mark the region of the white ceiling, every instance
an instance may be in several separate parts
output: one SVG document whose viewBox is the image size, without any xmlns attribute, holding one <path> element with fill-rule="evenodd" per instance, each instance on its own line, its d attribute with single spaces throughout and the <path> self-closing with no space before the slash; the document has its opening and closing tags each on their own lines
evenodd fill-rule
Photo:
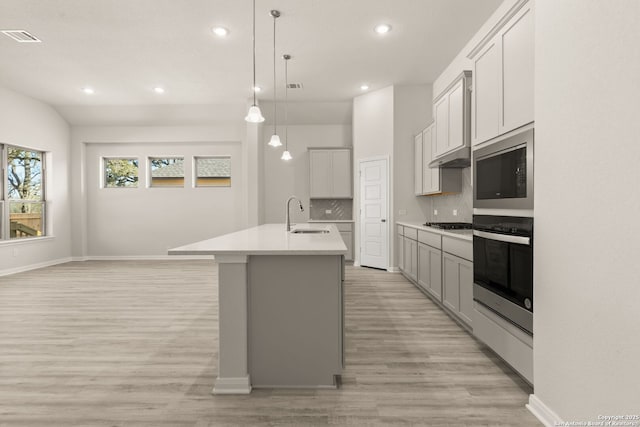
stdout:
<svg viewBox="0 0 640 427">
<path fill-rule="evenodd" d="M 148 109 L 148 114 L 170 115 L 178 106 L 190 106 L 184 111 L 196 111 L 198 105 L 230 105 L 229 109 L 213 108 L 217 111 L 229 111 L 245 104 L 251 94 L 251 0 L 0 0 L 0 29 L 24 29 L 41 39 L 44 43 L 18 43 L 0 34 L 0 84 L 53 105 L 73 124 L 82 124 L 131 118 L 113 106 Z M 266 101 L 273 98 L 272 20 L 268 10 L 279 9 L 283 15 L 277 20 L 278 98 L 284 97 L 283 53 L 290 53 L 289 82 L 303 83 L 304 89 L 288 91 L 290 102 L 320 101 L 326 104 L 345 102 L 362 93 L 358 87 L 365 81 L 372 90 L 395 84 L 420 84 L 431 83 L 497 7 L 502 0 L 257 0 L 257 84 L 265 89 L 257 97 Z M 394 29 L 384 37 L 374 33 L 372 28 L 380 22 L 390 23 Z M 232 31 L 226 39 L 215 38 L 210 29 L 218 24 Z M 167 92 L 160 96 L 151 90 L 158 85 L 164 86 Z M 86 85 L 95 88 L 95 95 L 85 95 L 82 90 Z"/>
</svg>

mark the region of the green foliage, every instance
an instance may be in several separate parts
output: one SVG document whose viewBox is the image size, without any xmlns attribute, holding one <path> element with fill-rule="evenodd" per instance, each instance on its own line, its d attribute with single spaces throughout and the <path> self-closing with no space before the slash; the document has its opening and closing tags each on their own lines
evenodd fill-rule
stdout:
<svg viewBox="0 0 640 427">
<path fill-rule="evenodd" d="M 138 159 L 105 159 L 105 187 L 137 187 L 138 179 Z"/>
</svg>

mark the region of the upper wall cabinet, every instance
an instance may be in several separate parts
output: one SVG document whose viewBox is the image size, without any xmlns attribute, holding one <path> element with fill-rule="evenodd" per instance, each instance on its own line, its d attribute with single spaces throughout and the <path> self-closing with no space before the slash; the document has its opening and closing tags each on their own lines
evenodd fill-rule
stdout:
<svg viewBox="0 0 640 427">
<path fill-rule="evenodd" d="M 472 128 L 472 143 L 476 145 L 534 121 L 534 22 L 531 1 L 518 1 L 504 17 L 469 55 L 473 63 Z"/>
<path fill-rule="evenodd" d="M 434 157 L 434 136 L 435 122 L 414 137 L 414 145 L 415 175 L 414 186 L 416 195 L 436 195 L 444 193 L 456 193 L 462 191 L 462 175 L 460 169 L 443 169 L 438 167 L 430 168 L 429 165 Z"/>
<path fill-rule="evenodd" d="M 310 191 L 310 198 L 325 198 L 329 199 L 340 198 L 352 198 L 352 172 L 351 149 L 347 148 L 317 149 L 309 149 Z"/>
<path fill-rule="evenodd" d="M 469 128 L 470 120 L 470 103 L 469 86 L 471 79 L 471 71 L 464 71 L 442 94 L 435 99 L 433 109 L 435 122 L 433 140 L 434 147 L 433 152 L 434 156 L 434 160 L 458 148 L 466 146 L 470 146 L 469 140 L 470 136 Z"/>
</svg>

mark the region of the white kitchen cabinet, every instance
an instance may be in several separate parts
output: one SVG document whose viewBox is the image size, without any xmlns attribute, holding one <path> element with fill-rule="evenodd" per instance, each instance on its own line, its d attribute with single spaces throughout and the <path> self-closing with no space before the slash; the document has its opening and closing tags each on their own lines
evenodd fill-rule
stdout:
<svg viewBox="0 0 640 427">
<path fill-rule="evenodd" d="M 471 81 L 471 71 L 463 71 L 459 77 L 453 82 L 449 86 L 444 92 L 435 99 L 433 109 L 435 122 L 433 139 L 433 143 L 435 147 L 434 154 L 434 159 L 437 159 L 446 154 L 458 148 L 466 146 L 470 147 L 470 117 L 471 111 L 469 85 Z"/>
<path fill-rule="evenodd" d="M 418 269 L 417 282 L 423 289 L 431 294 L 437 301 L 442 301 L 442 250 L 419 242 L 418 245 Z"/>
<path fill-rule="evenodd" d="M 473 49 L 469 56 L 473 63 L 472 128 L 472 143 L 476 145 L 520 127 L 534 121 L 534 22 L 531 2 L 518 2 L 507 14 L 502 21 L 502 25 L 498 26 Z"/>
<path fill-rule="evenodd" d="M 398 224 L 397 228 L 396 247 L 398 251 L 398 266 L 400 271 L 404 271 L 404 234 L 404 227 Z"/>
<path fill-rule="evenodd" d="M 347 148 L 324 149 L 322 148 L 309 148 L 309 155 L 310 187 L 310 198 L 325 198 L 329 199 L 342 198 L 352 198 L 352 173 L 351 150 Z"/>
<path fill-rule="evenodd" d="M 468 325 L 471 326 L 473 317 L 473 264 L 470 258 L 472 258 L 472 243 L 444 236 L 443 239 L 442 270 L 443 296 L 442 301 L 444 306 L 452 312 Z M 462 258 L 460 255 L 470 259 Z"/>
<path fill-rule="evenodd" d="M 430 168 L 429 164 L 434 157 L 434 142 L 433 142 L 435 123 L 434 122 L 419 134 L 415 136 L 414 141 L 415 150 L 414 154 L 415 158 L 415 187 L 416 195 L 435 195 L 443 193 L 454 193 L 462 191 L 462 174 L 461 169 L 454 169 Z M 418 179 L 421 179 L 421 184 L 418 183 Z"/>
<path fill-rule="evenodd" d="M 405 274 L 410 280 L 417 281 L 417 268 L 418 270 L 417 261 L 418 254 L 417 247 L 417 241 L 412 238 L 405 235 L 404 240 L 403 258 L 404 268 L 403 270 Z"/>
</svg>

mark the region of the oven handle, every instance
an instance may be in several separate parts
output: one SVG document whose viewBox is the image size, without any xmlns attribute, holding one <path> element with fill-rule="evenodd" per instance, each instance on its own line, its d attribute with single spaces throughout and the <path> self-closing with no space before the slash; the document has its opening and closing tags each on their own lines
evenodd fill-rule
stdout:
<svg viewBox="0 0 640 427">
<path fill-rule="evenodd" d="M 473 230 L 473 235 L 478 237 L 510 243 L 521 244 L 526 245 L 530 245 L 530 237 L 499 234 L 482 231 L 477 230 Z"/>
</svg>

